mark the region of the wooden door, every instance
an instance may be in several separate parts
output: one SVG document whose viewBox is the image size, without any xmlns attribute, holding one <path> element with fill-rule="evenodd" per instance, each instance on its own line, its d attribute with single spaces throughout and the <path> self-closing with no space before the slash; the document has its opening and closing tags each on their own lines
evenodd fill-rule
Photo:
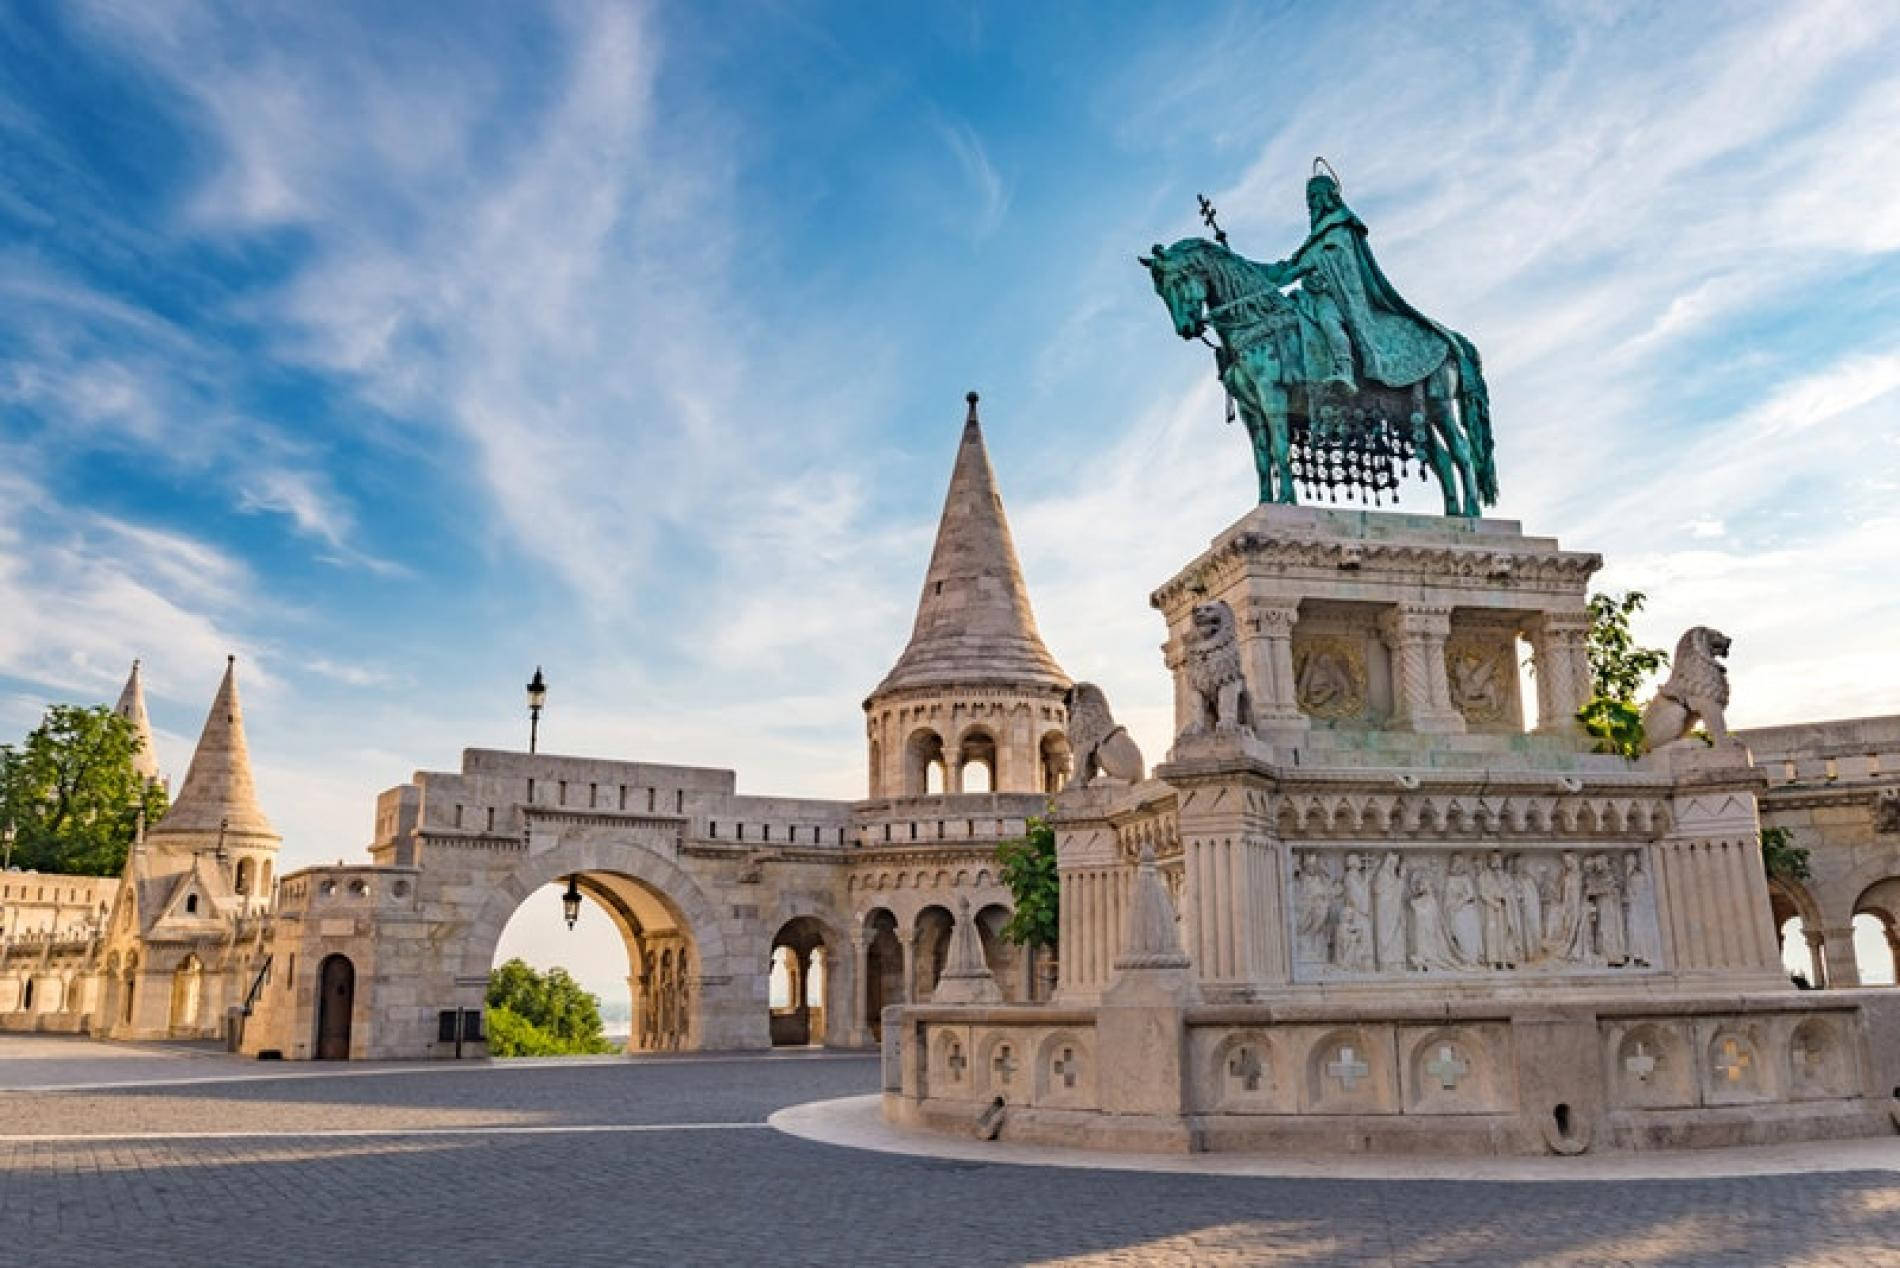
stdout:
<svg viewBox="0 0 1900 1268">
<path fill-rule="evenodd" d="M 348 1060 L 350 1053 L 351 1017 L 353 1011 L 354 971 L 351 960 L 339 954 L 327 957 L 320 966 L 316 1057 L 320 1060 Z"/>
</svg>

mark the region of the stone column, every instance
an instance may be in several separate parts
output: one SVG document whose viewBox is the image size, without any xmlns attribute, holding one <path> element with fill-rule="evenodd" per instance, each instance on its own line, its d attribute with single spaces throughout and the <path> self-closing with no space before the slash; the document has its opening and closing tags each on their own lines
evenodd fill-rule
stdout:
<svg viewBox="0 0 1900 1268">
<path fill-rule="evenodd" d="M 1198 706 L 1194 691 L 1187 678 L 1186 669 L 1186 651 L 1181 639 L 1171 631 L 1170 637 L 1161 647 L 1165 664 L 1173 677 L 1174 723 L 1170 740 L 1184 732 L 1195 717 Z"/>
<path fill-rule="evenodd" d="M 851 941 L 855 974 L 851 995 L 855 1003 L 848 1021 L 848 1042 L 853 1046 L 867 1046 L 873 1041 L 869 1026 L 870 1004 L 869 941 L 861 931 L 853 934 Z"/>
<path fill-rule="evenodd" d="M 1811 967 L 1810 982 L 1815 988 L 1824 988 L 1828 986 L 1824 940 L 1820 930 L 1809 928 L 1804 924 L 1802 932 L 1809 951 Z"/>
<path fill-rule="evenodd" d="M 1887 925 L 1884 929 L 1890 952 L 1891 962 L 1895 970 L 1895 981 L 1893 985 L 1900 988 L 1900 930 Z"/>
<path fill-rule="evenodd" d="M 628 985 L 630 1008 L 629 1034 L 626 1051 L 639 1052 L 643 1046 L 643 977 L 637 973 L 628 975 L 626 980 Z"/>
<path fill-rule="evenodd" d="M 1397 719 L 1415 732 L 1446 734 L 1462 733 L 1466 728 L 1463 717 L 1452 704 L 1445 662 L 1445 644 L 1450 631 L 1450 608 L 1446 606 L 1402 603 L 1387 611 L 1381 621 L 1382 634 L 1391 654 L 1394 680 L 1394 702 Z"/>
<path fill-rule="evenodd" d="M 1853 938 L 1854 931 L 1850 923 L 1845 925 L 1825 927 L 1821 930 L 1826 964 L 1826 985 L 1830 988 L 1846 988 L 1860 986 L 1860 977 Z"/>
<path fill-rule="evenodd" d="M 1669 830 L 1656 847 L 1659 914 L 1673 954 L 1672 967 L 1682 975 L 1723 978 L 1721 985 L 1751 989 L 1783 985 L 1785 978 L 1758 848 L 1759 823 L 1754 792 L 1762 783 L 1752 766 L 1714 767 L 1730 755 L 1718 750 L 1687 755 L 1704 770 L 1682 775 L 1671 805 Z M 1829 982 L 1834 985 L 1832 942 L 1828 943 Z"/>
<path fill-rule="evenodd" d="M 1576 715 L 1592 694 L 1588 660 L 1589 614 L 1583 613 L 1542 613 L 1531 621 L 1528 631 L 1533 650 L 1533 670 L 1538 700 L 1537 734 L 1580 736 L 1584 734 Z"/>
<path fill-rule="evenodd" d="M 1305 730 L 1310 724 L 1299 708 L 1293 667 L 1292 634 L 1299 616 L 1297 598 L 1253 597 L 1242 600 L 1238 617 L 1240 647 L 1253 704 L 1253 723 L 1257 730 Z"/>
<path fill-rule="evenodd" d="M 1211 1000 L 1241 998 L 1250 990 L 1283 984 L 1291 980 L 1279 844 L 1272 838 L 1268 810 L 1270 785 L 1263 776 L 1238 769 L 1206 773 L 1197 771 L 1191 780 L 1178 778 L 1166 766 L 1157 774 L 1175 785 L 1180 797 L 1179 832 L 1183 847 L 1182 921 L 1185 946 L 1202 993 Z"/>
</svg>

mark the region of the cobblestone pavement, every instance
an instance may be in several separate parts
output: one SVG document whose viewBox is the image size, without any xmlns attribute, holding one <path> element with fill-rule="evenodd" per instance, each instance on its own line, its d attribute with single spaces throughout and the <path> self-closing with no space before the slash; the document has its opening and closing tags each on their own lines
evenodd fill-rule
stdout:
<svg viewBox="0 0 1900 1268">
<path fill-rule="evenodd" d="M 872 1091 L 878 1075 L 873 1058 L 822 1056 L 383 1069 L 284 1067 L 280 1072 L 212 1056 L 189 1061 L 117 1050 L 109 1061 L 78 1040 L 63 1050 L 0 1038 L 0 1071 L 23 1059 L 41 1063 L 31 1077 L 0 1078 L 11 1086 L 130 1083 L 91 1091 L 0 1091 L 0 1265 L 94 1265 L 127 1255 L 145 1264 L 1015 1264 L 1900 1264 L 1900 1176 L 1869 1172 L 1742 1179 L 1538 1184 L 1285 1180 L 1002 1166 L 876 1154 L 798 1140 L 764 1126 L 765 1115 L 786 1104 Z"/>
</svg>

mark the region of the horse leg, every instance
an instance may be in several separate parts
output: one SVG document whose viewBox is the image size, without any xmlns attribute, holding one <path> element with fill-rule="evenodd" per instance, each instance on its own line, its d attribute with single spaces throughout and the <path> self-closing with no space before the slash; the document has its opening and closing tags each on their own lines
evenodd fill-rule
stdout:
<svg viewBox="0 0 1900 1268">
<path fill-rule="evenodd" d="M 1277 495 L 1273 500 L 1282 504 L 1293 505 L 1298 501 L 1291 460 L 1289 408 L 1289 395 L 1283 387 L 1275 384 L 1262 389 L 1270 439 L 1272 464 L 1276 477 Z"/>
<path fill-rule="evenodd" d="M 1474 518 L 1482 515 L 1474 464 L 1457 399 L 1458 376 L 1455 366 L 1449 358 L 1432 374 L 1428 391 L 1437 441 L 1433 446 L 1433 464 L 1443 489 L 1447 515 Z"/>
<path fill-rule="evenodd" d="M 1283 445 L 1277 434 L 1284 426 L 1283 415 L 1276 418 L 1268 401 L 1264 400 L 1259 382 L 1253 373 L 1241 370 L 1238 360 L 1223 379 L 1247 428 L 1257 475 L 1260 503 L 1279 501 L 1275 484 L 1276 454 Z"/>
</svg>

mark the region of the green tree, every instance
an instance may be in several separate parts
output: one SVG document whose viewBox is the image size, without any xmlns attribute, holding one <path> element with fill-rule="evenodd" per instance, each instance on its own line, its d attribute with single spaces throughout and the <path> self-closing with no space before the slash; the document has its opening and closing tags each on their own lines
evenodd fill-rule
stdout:
<svg viewBox="0 0 1900 1268">
<path fill-rule="evenodd" d="M 543 974 L 517 957 L 492 970 L 486 998 L 490 1054 L 500 1057 L 556 1055 L 601 1054 L 617 1051 L 615 1045 L 605 1038 L 597 997 L 583 989 L 564 968 L 556 967 Z"/>
<path fill-rule="evenodd" d="M 1662 649 L 1639 646 L 1630 630 L 1631 617 L 1645 606 L 1646 596 L 1638 590 L 1620 595 L 1593 594 L 1588 601 L 1592 622 L 1587 648 L 1592 682 L 1592 697 L 1577 714 L 1587 733 L 1597 741 L 1597 751 L 1617 753 L 1634 759 L 1643 752 L 1642 711 L 1637 698 L 1647 679 L 1669 663 L 1668 653 Z"/>
<path fill-rule="evenodd" d="M 1759 834 L 1764 867 L 1769 877 L 1788 881 L 1806 881 L 1810 875 L 1808 849 L 1794 846 L 1791 831 L 1785 827 L 1763 827 Z"/>
<path fill-rule="evenodd" d="M 1015 912 L 1002 931 L 1005 938 L 1019 945 L 1047 948 L 1057 946 L 1059 935 L 1059 879 L 1054 827 L 1043 816 L 1028 819 L 1024 837 L 1002 843 L 996 848 L 1002 882 L 1012 891 Z"/>
<path fill-rule="evenodd" d="M 20 746 L 0 745 L 0 832 L 10 826 L 15 835 L 11 862 L 21 868 L 67 874 L 113 875 L 121 871 L 135 834 L 141 808 L 148 823 L 155 823 L 169 806 L 164 787 L 141 779 L 132 764 L 140 743 L 133 724 L 108 708 L 54 705 Z"/>
</svg>

